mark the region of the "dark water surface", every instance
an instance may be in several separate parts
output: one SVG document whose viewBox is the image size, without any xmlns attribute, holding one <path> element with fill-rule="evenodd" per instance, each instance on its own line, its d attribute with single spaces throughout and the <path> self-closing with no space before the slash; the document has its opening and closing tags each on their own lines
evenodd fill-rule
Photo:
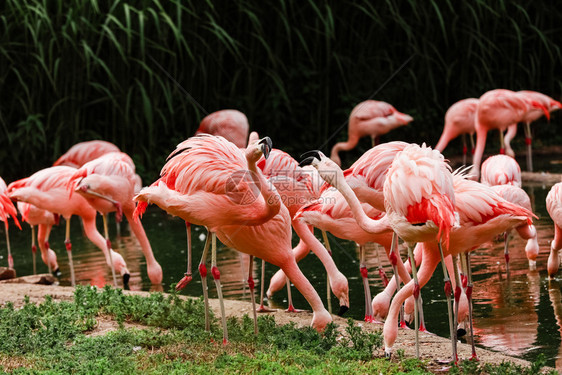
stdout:
<svg viewBox="0 0 562 375">
<path fill-rule="evenodd" d="M 503 243 L 489 243 L 473 253 L 475 333 L 478 345 L 533 361 L 541 352 L 547 356 L 549 365 L 562 369 L 562 274 L 549 282 L 546 270 L 546 263 L 553 234 L 553 224 L 545 209 L 545 198 L 551 186 L 536 185 L 524 187 L 534 200 L 540 249 L 536 270 L 530 271 L 524 251 L 525 242 L 515 235 L 510 244 L 511 271 L 509 277 L 505 273 Z M 116 239 L 116 225 L 110 225 L 113 246 L 124 256 L 131 272 L 130 287 L 134 290 L 167 290 L 182 277 L 186 269 L 186 234 L 184 222 L 167 215 L 156 207 L 150 207 L 142 220 L 156 256 L 164 271 L 163 286 L 153 287 L 147 277 L 145 262 L 136 239 L 131 236 L 126 224 L 121 225 L 121 237 Z M 83 235 L 79 219 L 73 218 L 71 223 L 73 248 L 77 280 L 81 284 L 103 285 L 111 282 L 111 274 L 100 251 Z M 360 320 L 364 315 L 363 288 L 359 271 L 358 252 L 354 243 L 337 239 L 330 235 L 334 259 L 339 268 L 349 278 L 351 308 L 347 315 Z M 225 298 L 250 300 L 243 280 L 247 279 L 248 259 L 237 252 L 220 245 L 218 259 Z M 448 337 L 448 325 L 441 269 L 437 269 L 431 280 L 422 290 L 427 327 L 430 331 Z M 27 224 L 21 232 L 11 226 L 10 230 L 15 267 L 19 276 L 32 274 L 31 232 Z M 322 299 L 326 301 L 326 276 L 322 265 L 314 255 L 310 255 L 300 263 L 301 268 L 317 290 Z M 182 293 L 195 296 L 202 295 L 201 284 L 197 271 L 206 233 L 202 228 L 194 227 L 192 236 L 194 247 L 193 262 L 194 279 Z M 64 224 L 54 228 L 49 242 L 57 253 L 62 274 L 60 285 L 70 285 L 68 264 L 64 244 Z M 377 257 L 372 250 L 367 258 L 372 296 L 383 290 L 377 271 Z M 537 169 L 562 172 L 562 165 L 556 160 L 536 160 Z M 268 302 L 272 307 L 286 308 L 286 290 L 281 290 Z M 293 297 L 297 308 L 310 308 L 303 297 L 293 287 Z M 7 265 L 4 235 L 0 239 L 0 265 Z M 266 268 L 266 288 L 276 268 L 268 264 Z M 390 267 L 381 247 L 380 256 L 387 273 L 391 274 Z M 47 268 L 38 256 L 37 263 L 38 273 L 47 272 Z M 255 261 L 254 278 L 258 278 L 261 262 Z M 216 297 L 214 283 L 210 283 L 210 297 Z M 339 302 L 332 296 L 332 306 L 336 309 Z M 97 228 L 102 229 L 101 218 Z M 523 169 L 526 163 L 521 159 Z M 403 259 L 406 252 L 402 249 Z"/>
</svg>

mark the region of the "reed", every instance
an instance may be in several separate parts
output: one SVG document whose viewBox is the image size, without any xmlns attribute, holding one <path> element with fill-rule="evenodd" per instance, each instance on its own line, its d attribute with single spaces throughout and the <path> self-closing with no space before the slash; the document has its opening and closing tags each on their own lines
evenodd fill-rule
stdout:
<svg viewBox="0 0 562 375">
<path fill-rule="evenodd" d="M 557 40 L 562 30 L 562 11 L 547 1 L 488 2 L 483 0 L 456 2 L 448 0 L 324 1 L 269 0 L 259 3 L 243 0 L 226 1 L 158 0 L 100 2 L 93 0 L 6 0 L 0 3 L 0 159 L 0 175 L 11 181 L 46 166 L 75 142 L 95 138 L 110 140 L 134 157 L 144 178 L 154 179 L 165 157 L 178 142 L 193 134 L 204 114 L 223 108 L 238 108 L 248 115 L 252 128 L 272 137 L 276 146 L 293 153 L 322 146 L 326 152 L 333 143 L 346 137 L 346 130 L 339 130 L 354 104 L 370 97 L 402 63 L 412 56 L 412 60 L 375 96 L 416 117 L 411 127 L 390 133 L 386 138 L 435 143 L 441 131 L 444 112 L 454 102 L 464 97 L 477 96 L 492 88 L 535 89 L 559 99 L 562 88 L 562 54 Z M 540 128 L 553 143 L 561 141 L 553 126 Z M 337 135 L 325 144 L 335 131 Z"/>
</svg>

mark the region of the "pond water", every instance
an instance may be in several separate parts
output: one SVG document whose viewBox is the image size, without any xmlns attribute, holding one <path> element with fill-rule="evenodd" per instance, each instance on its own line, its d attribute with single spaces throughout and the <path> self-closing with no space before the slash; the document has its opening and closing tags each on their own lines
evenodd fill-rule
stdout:
<svg viewBox="0 0 562 375">
<path fill-rule="evenodd" d="M 548 280 L 546 263 L 553 234 L 553 224 L 546 211 L 545 198 L 551 186 L 536 185 L 523 187 L 533 199 L 536 215 L 540 218 L 536 222 L 539 238 L 540 251 L 536 269 L 530 272 L 524 250 L 525 242 L 515 235 L 510 243 L 511 273 L 506 276 L 502 242 L 489 243 L 474 252 L 472 257 L 474 281 L 474 305 L 476 342 L 480 346 L 530 360 L 544 353 L 548 359 L 548 364 L 562 370 L 562 273 L 553 280 Z M 150 207 L 143 219 L 143 224 L 153 247 L 154 252 L 164 271 L 163 285 L 152 287 L 146 273 L 146 265 L 137 241 L 130 233 L 126 224 L 121 223 L 121 236 L 117 239 L 115 224 L 110 225 L 113 246 L 124 256 L 131 272 L 130 286 L 132 290 L 169 290 L 170 286 L 181 279 L 186 269 L 186 236 L 185 225 L 180 219 L 169 216 L 156 207 Z M 111 282 L 111 273 L 101 252 L 83 235 L 79 219 L 73 218 L 71 222 L 74 261 L 78 283 L 102 286 Z M 364 317 L 363 288 L 359 272 L 358 251 L 354 243 L 330 237 L 334 259 L 339 268 L 349 278 L 351 308 L 346 315 L 359 319 Z M 225 298 L 250 300 L 243 280 L 247 279 L 248 260 L 237 252 L 220 245 L 218 258 Z M 442 277 L 439 267 L 431 280 L 422 290 L 427 327 L 432 332 L 447 337 L 449 333 Z M 11 226 L 10 235 L 15 267 L 19 276 L 32 274 L 31 233 L 29 226 L 24 225 L 21 232 Z M 322 299 L 326 301 L 326 276 L 322 265 L 314 255 L 309 255 L 300 264 L 302 270 L 316 288 Z M 200 279 L 196 271 L 203 247 L 206 231 L 195 226 L 192 235 L 194 247 L 193 262 L 194 279 L 182 293 L 194 296 L 202 295 Z M 70 285 L 68 264 L 64 244 L 64 224 L 54 228 L 50 240 L 51 246 L 57 253 L 62 274 L 60 285 Z M 373 296 L 383 289 L 377 272 L 378 261 L 374 251 L 369 251 L 367 262 Z M 537 160 L 536 167 L 553 172 L 561 172 L 562 165 L 555 160 Z M 271 307 L 286 308 L 286 290 L 281 290 L 268 302 Z M 293 287 L 293 297 L 297 308 L 310 308 L 303 297 Z M 5 240 L 3 234 L 0 238 L 0 265 L 7 265 Z M 276 268 L 269 264 L 266 268 L 266 288 Z M 387 273 L 391 276 L 391 269 L 380 248 L 380 258 Z M 47 268 L 38 256 L 37 267 L 39 273 L 47 272 Z M 260 272 L 261 262 L 256 261 L 253 274 L 256 281 Z M 213 282 L 209 283 L 210 297 L 217 297 Z M 333 296 L 331 302 L 335 310 L 339 304 Z M 99 218 L 98 228 L 103 228 Z M 524 167 L 525 163 L 522 159 L 519 163 Z"/>
</svg>

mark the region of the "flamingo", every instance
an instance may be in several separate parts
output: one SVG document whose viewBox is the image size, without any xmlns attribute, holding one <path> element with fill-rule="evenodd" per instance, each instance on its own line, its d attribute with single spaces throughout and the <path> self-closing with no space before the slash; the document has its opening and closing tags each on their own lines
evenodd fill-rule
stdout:
<svg viewBox="0 0 562 375">
<path fill-rule="evenodd" d="M 53 166 L 68 166 L 78 168 L 87 162 L 95 159 L 98 157 L 110 152 L 120 152 L 120 149 L 115 145 L 109 142 L 100 140 L 95 140 L 91 141 L 81 142 L 74 145 L 65 153 L 56 160 L 53 164 Z"/>
<path fill-rule="evenodd" d="M 8 187 L 8 196 L 12 199 L 29 203 L 39 208 L 59 214 L 66 219 L 66 236 L 65 243 L 69 259 L 72 285 L 76 285 L 71 251 L 72 247 L 70 240 L 70 216 L 75 215 L 80 216 L 86 235 L 97 247 L 101 249 L 106 259 L 107 264 L 112 268 L 112 275 L 117 271 L 123 278 L 123 284 L 127 285 L 130 275 L 123 257 L 112 250 L 108 250 L 106 242 L 102 235 L 97 231 L 95 222 L 96 212 L 81 195 L 75 194 L 70 197 L 66 188 L 69 180 L 75 174 L 76 168 L 64 166 L 57 166 L 40 170 L 31 176 L 11 183 Z"/>
<path fill-rule="evenodd" d="M 273 184 L 276 188 L 284 205 L 288 208 L 291 218 L 295 216 L 298 210 L 306 204 L 319 197 L 322 180 L 315 169 L 307 170 L 299 166 L 297 161 L 288 154 L 280 150 L 272 149 L 267 159 L 263 158 L 258 161 L 257 165 L 264 174 Z M 329 252 L 302 222 L 291 219 L 292 226 L 299 237 L 300 241 L 293 251 L 298 262 L 312 250 L 321 261 L 327 270 L 330 287 L 340 302 L 340 316 L 349 308 L 349 289 L 347 279 L 337 268 Z M 285 284 L 286 276 L 280 269 L 274 277 L 276 279 L 274 287 L 276 291 Z M 270 299 L 274 290 L 270 286 L 267 294 Z M 289 300 L 289 311 L 294 311 L 292 304 Z"/>
<path fill-rule="evenodd" d="M 532 215 L 530 211 L 506 201 L 500 197 L 490 188 L 458 175 L 452 177 L 454 193 L 454 209 L 458 212 L 460 225 L 453 226 L 451 221 L 443 223 L 444 219 L 451 220 L 453 212 L 449 206 L 450 196 L 449 176 L 446 171 L 448 167 L 443 165 L 442 158 L 434 153 L 433 158 L 438 161 L 439 168 L 415 168 L 411 158 L 404 157 L 398 164 L 395 160 L 388 173 L 384 192 L 387 199 L 387 213 L 397 232 L 412 242 L 418 238 L 427 242 L 417 244 L 417 250 L 423 253 L 421 265 L 416 277 L 405 285 L 394 298 L 384 327 L 385 347 L 388 356 L 397 335 L 395 324 L 399 309 L 402 303 L 428 281 L 440 260 L 438 243 L 434 239 L 440 229 L 436 223 L 442 222 L 442 232 L 446 232 L 449 227 L 449 246 L 445 248 L 444 255 L 454 255 L 467 252 L 490 240 L 496 235 L 514 226 L 523 238 L 530 238 L 534 233 L 529 226 Z M 438 176 L 440 170 L 444 172 L 436 180 L 446 187 L 448 193 L 445 197 L 438 195 L 433 197 L 434 201 L 445 201 L 439 205 L 433 206 L 427 203 L 416 206 L 407 202 L 416 199 L 416 186 L 426 188 L 425 192 L 434 185 L 430 182 Z M 349 188 L 340 182 L 345 180 L 327 158 L 320 156 L 320 161 L 315 164 L 319 169 L 321 176 L 329 179 L 345 196 L 352 195 Z M 417 177 L 421 180 L 407 183 L 402 180 L 408 176 L 401 165 L 418 172 Z M 459 307 L 460 288 L 455 287 L 455 299 Z M 469 276 L 469 288 L 467 295 L 470 303 L 472 284 Z M 434 216 L 432 220 L 423 222 L 423 215 Z M 408 225 L 403 218 L 408 218 L 418 225 Z M 446 282 L 446 294 L 450 295 L 451 286 Z M 430 181 L 425 181 L 420 177 L 427 175 Z M 425 149 L 426 156 L 432 155 L 431 151 Z M 401 215 L 394 206 L 406 213 Z M 391 172 L 395 175 L 394 179 L 389 179 Z M 330 171 L 327 177 L 322 171 Z M 469 303 L 469 317 L 471 314 L 471 304 Z M 395 157 L 405 156 L 402 152 Z M 450 334 L 454 338 L 454 328 Z M 426 202 L 418 195 L 422 202 Z M 457 279 L 456 285 L 460 284 Z"/>
<path fill-rule="evenodd" d="M 212 234 L 212 274 L 216 284 L 220 303 L 223 327 L 223 343 L 227 342 L 228 338 L 220 282 L 220 273 L 216 265 L 216 250 L 215 235 L 226 245 L 280 267 L 311 305 L 313 312 L 312 326 L 320 332 L 332 320 L 316 291 L 297 266 L 291 245 L 291 220 L 288 209 L 283 205 L 277 191 L 265 178 L 255 164 L 263 154 L 266 158 L 271 148 L 271 139 L 265 138 L 242 151 L 221 136 L 201 135 L 190 138 L 179 144 L 162 169 L 161 178 L 149 187 L 143 189 L 134 199 L 141 202 L 137 207 L 136 214 L 142 213 L 148 203 L 153 203 L 170 213 L 194 224 L 206 226 Z M 248 282 L 254 309 L 254 324 L 257 332 L 257 323 L 255 311 L 254 284 L 250 273 Z M 199 268 L 202 279 L 206 280 L 205 250 Z M 204 296 L 206 297 L 206 282 L 204 281 Z"/>
<path fill-rule="evenodd" d="M 6 240 L 8 256 L 8 268 L 12 269 L 14 268 L 13 259 L 11 252 L 11 248 L 9 238 L 9 233 L 8 218 L 11 217 L 18 228 L 21 230 L 20 224 L 17 218 L 17 211 L 9 197 L 6 195 L 7 186 L 3 179 L 0 176 L 0 220 L 4 222 L 6 236 Z"/>
<path fill-rule="evenodd" d="M 205 133 L 213 135 L 221 136 L 235 144 L 238 147 L 242 148 L 246 147 L 248 140 L 249 125 L 247 117 L 241 111 L 230 109 L 215 111 L 203 118 L 198 129 L 194 134 L 197 135 Z"/>
<path fill-rule="evenodd" d="M 527 146 L 527 170 L 531 172 L 533 171 L 532 157 L 532 134 L 531 132 L 530 123 L 535 121 L 545 114 L 544 109 L 530 108 L 524 116 L 522 120 L 524 124 L 525 138 L 525 142 Z M 559 102 L 544 94 L 534 91 L 522 90 L 517 93 L 532 101 L 539 103 L 550 113 L 562 108 L 562 103 Z M 517 124 L 513 124 L 509 126 L 504 139 L 506 150 L 510 150 L 513 152 L 510 146 L 510 141 L 515 137 L 517 130 Z"/>
<path fill-rule="evenodd" d="M 348 141 L 336 143 L 331 150 L 331 159 L 339 165 L 341 165 L 341 160 L 339 156 L 340 151 L 347 151 L 353 149 L 358 143 L 360 138 L 366 136 L 370 136 L 372 140 L 372 144 L 374 147 L 376 138 L 400 126 L 406 125 L 414 119 L 411 116 L 397 111 L 393 106 L 385 102 L 372 100 L 368 100 L 358 104 L 352 111 L 349 118 L 348 133 Z"/>
<path fill-rule="evenodd" d="M 505 148 L 503 137 L 503 131 L 509 126 L 517 123 L 523 120 L 528 112 L 534 108 L 542 110 L 548 118 L 549 114 L 548 110 L 541 103 L 509 90 L 501 89 L 495 89 L 485 93 L 480 97 L 477 110 L 475 126 L 477 137 L 476 147 L 473 159 L 473 167 L 470 174 L 475 178 L 479 178 L 480 174 L 480 167 L 486 143 L 487 132 L 493 129 L 498 129 L 500 132 L 500 153 L 505 153 Z M 514 156 L 511 149 L 510 156 Z"/>
<path fill-rule="evenodd" d="M 330 232 L 336 237 L 356 242 L 359 246 L 360 250 L 360 274 L 362 275 L 365 294 L 365 321 L 369 322 L 373 322 L 373 309 L 371 303 L 371 297 L 365 260 L 365 244 L 368 242 L 374 242 L 382 245 L 388 254 L 390 249 L 392 234 L 390 226 L 385 230 L 380 233 L 374 234 L 364 231 L 358 224 L 348 204 L 342 194 L 334 188 L 330 188 L 325 190 L 316 202 L 303 206 L 294 217 L 295 220 L 299 219 L 308 224 L 320 229 L 325 232 Z M 371 219 L 383 219 L 384 213 L 365 203 L 361 204 L 363 210 Z M 275 275 L 269 288 L 268 293 L 280 286 L 273 285 Z"/>
<path fill-rule="evenodd" d="M 475 131 L 475 117 L 478 104 L 478 99 L 474 98 L 467 98 L 454 103 L 447 111 L 445 115 L 445 125 L 441 136 L 435 148 L 442 153 L 450 141 L 462 134 L 463 146 L 463 163 L 465 166 L 467 162 L 466 157 L 467 153 L 466 134 L 469 135 L 471 143 L 471 148 L 474 152 L 474 144 L 473 135 Z"/>
<path fill-rule="evenodd" d="M 515 159 L 509 156 L 500 154 L 492 156 L 485 160 L 482 166 L 482 173 L 481 177 L 482 183 L 493 188 L 496 193 L 508 201 L 532 211 L 531 199 L 521 187 L 521 171 L 519 165 Z M 533 270 L 536 266 L 536 259 L 538 255 L 539 248 L 537 234 L 527 241 L 525 249 L 529 263 L 529 267 Z M 507 272 L 509 272 L 509 259 L 508 246 L 509 232 L 504 233 L 505 248 L 504 253 L 506 264 Z"/>
<path fill-rule="evenodd" d="M 33 271 L 36 275 L 36 255 L 37 247 L 35 243 L 35 227 L 38 226 L 37 239 L 43 262 L 48 266 L 48 272 L 58 277 L 61 275 L 57 260 L 56 254 L 50 247 L 48 239 L 53 225 L 58 224 L 60 216 L 39 208 L 38 208 L 28 203 L 21 202 L 17 202 L 17 207 L 22 217 L 22 221 L 27 222 L 31 227 L 33 266 Z"/>
<path fill-rule="evenodd" d="M 123 212 L 132 230 L 139 242 L 147 264 L 147 274 L 152 283 L 157 285 L 162 283 L 162 268 L 155 258 L 149 241 L 142 225 L 139 221 L 133 220 L 133 213 L 135 209 L 133 198 L 137 181 L 133 162 L 127 154 L 120 152 L 112 152 L 88 162 L 78 169 L 68 181 L 68 187 L 82 195 L 94 209 L 103 214 L 106 241 L 108 248 L 112 248 L 107 229 L 107 213 L 116 211 L 119 218 Z"/>
<path fill-rule="evenodd" d="M 553 278 L 558 271 L 560 264 L 560 260 L 559 251 L 562 247 L 562 183 L 558 183 L 553 185 L 546 197 L 546 207 L 549 214 L 554 223 L 554 238 L 551 244 L 550 252 L 547 263 L 547 270 L 550 278 Z"/>
</svg>

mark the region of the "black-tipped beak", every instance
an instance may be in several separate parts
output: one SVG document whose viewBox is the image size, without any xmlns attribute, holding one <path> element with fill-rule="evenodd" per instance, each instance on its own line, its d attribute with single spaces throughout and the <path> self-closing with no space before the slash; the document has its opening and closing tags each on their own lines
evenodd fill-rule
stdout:
<svg viewBox="0 0 562 375">
<path fill-rule="evenodd" d="M 270 138 L 269 137 L 265 137 L 260 140 L 259 140 L 258 144 L 262 145 L 262 152 L 265 158 L 267 159 L 269 155 L 272 148 L 272 142 Z"/>
<path fill-rule="evenodd" d="M 299 163 L 299 167 L 303 167 L 309 165 L 311 165 L 313 161 L 316 158 L 311 156 L 303 160 Z"/>
<path fill-rule="evenodd" d="M 337 315 L 339 316 L 343 316 L 349 309 L 349 307 L 345 305 L 341 305 Z"/>
<path fill-rule="evenodd" d="M 310 150 L 312 151 L 308 151 L 300 155 L 302 156 L 299 157 L 303 158 L 314 157 L 318 159 L 319 160 L 321 159 L 320 152 L 319 150 Z"/>
<path fill-rule="evenodd" d="M 130 275 L 129 273 L 125 273 L 123 276 L 123 289 L 128 290 L 129 290 L 129 285 Z"/>
</svg>

